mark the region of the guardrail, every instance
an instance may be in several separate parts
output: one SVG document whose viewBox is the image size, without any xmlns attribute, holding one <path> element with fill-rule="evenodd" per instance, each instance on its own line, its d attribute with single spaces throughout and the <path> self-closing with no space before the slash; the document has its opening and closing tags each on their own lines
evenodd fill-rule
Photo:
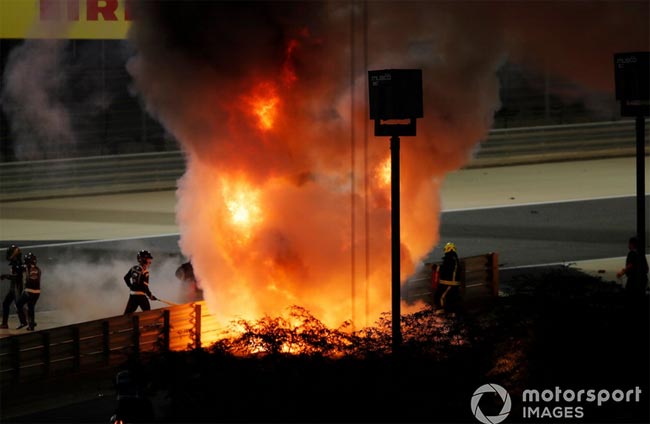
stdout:
<svg viewBox="0 0 650 424">
<path fill-rule="evenodd" d="M 204 301 L 186 304 L 75 324 L 0 338 L 0 381 L 3 389 L 23 383 L 61 375 L 105 368 L 117 368 L 128 359 L 148 352 L 198 349 L 207 341 L 217 341 L 219 328 L 214 317 L 208 312 Z M 487 296 L 495 296 L 498 292 L 498 256 L 495 252 L 486 254 L 461 258 L 460 275 L 461 287 L 464 301 L 480 300 Z M 406 281 L 403 292 L 407 301 L 431 298 L 431 264 L 425 264 L 425 274 Z"/>
<path fill-rule="evenodd" d="M 533 163 L 632 156 L 636 155 L 636 135 L 635 122 L 631 120 L 579 124 L 495 129 L 490 131 L 487 140 L 480 144 L 479 149 L 466 168 L 472 168 Z M 646 140 L 648 137 L 649 131 L 646 125 Z"/>
<path fill-rule="evenodd" d="M 131 361 L 138 358 L 145 360 L 156 352 L 190 350 L 197 349 L 219 339 L 221 330 L 214 316 L 208 313 L 205 302 L 201 301 L 143 312 L 113 317 L 0 338 L 0 391 L 4 405 L 2 413 L 3 418 L 18 416 L 43 401 L 43 392 L 50 399 L 65 398 L 68 403 L 72 392 L 78 396 L 88 389 L 88 385 L 76 387 L 83 381 L 95 381 L 99 378 L 107 379 Z M 498 292 L 498 259 L 495 253 L 461 258 L 461 277 L 464 302 L 476 301 L 480 306 L 487 296 L 491 298 Z M 417 296 L 430 296 L 430 276 L 418 282 L 421 287 L 415 287 L 412 279 L 404 286 L 411 291 L 411 301 Z M 40 391 L 41 395 L 35 397 L 34 385 L 51 388 Z"/>
<path fill-rule="evenodd" d="M 59 197 L 176 189 L 176 183 L 185 171 L 185 159 L 181 150 L 163 152 L 89 157 L 81 158 L 0 163 L 0 202 L 7 201 Z M 630 156 L 634 156 L 636 140 L 634 120 L 536 127 L 500 129 L 491 130 L 486 140 L 482 142 L 466 168 L 474 168 L 523 164 L 528 163 Z"/>
<path fill-rule="evenodd" d="M 217 326 L 214 317 L 209 314 L 204 301 L 92 321 L 23 334 L 0 338 L 0 379 L 3 390 L 10 386 L 60 375 L 86 371 L 95 371 L 101 368 L 117 368 L 129 358 L 148 352 L 171 350 L 187 350 L 201 347 L 204 340 L 216 339 Z"/>
<path fill-rule="evenodd" d="M 487 298 L 498 296 L 499 284 L 498 253 L 493 252 L 486 254 L 460 258 L 458 279 L 461 284 L 461 293 L 464 303 L 469 306 L 481 302 Z M 420 272 L 408 279 L 402 289 L 402 298 L 411 303 L 421 301 L 431 304 L 433 295 L 432 288 L 432 265 L 440 265 L 440 261 L 432 263 L 425 263 Z"/>
<path fill-rule="evenodd" d="M 83 195 L 164 190 L 172 190 L 176 188 L 176 181 L 185 171 L 185 159 L 180 151 L 101 156 L 78 158 L 0 163 L 0 201 L 19 200 Z"/>
</svg>

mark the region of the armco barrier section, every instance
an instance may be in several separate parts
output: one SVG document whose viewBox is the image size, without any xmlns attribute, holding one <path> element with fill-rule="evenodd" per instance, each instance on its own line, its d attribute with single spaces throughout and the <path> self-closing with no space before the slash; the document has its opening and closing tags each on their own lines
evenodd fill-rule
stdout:
<svg viewBox="0 0 650 424">
<path fill-rule="evenodd" d="M 619 121 L 577 124 L 497 129 L 491 130 L 487 139 L 479 147 L 474 158 L 466 167 L 471 168 L 532 163 L 633 156 L 636 154 L 636 129 L 634 120 L 623 120 Z M 646 125 L 646 140 L 649 133 Z"/>
<path fill-rule="evenodd" d="M 185 158 L 179 150 L 166 152 L 100 156 L 80 158 L 0 163 L 0 201 L 19 200 L 86 195 L 166 190 L 175 190 L 177 180 L 185 171 Z"/>
<path fill-rule="evenodd" d="M 464 302 L 470 303 L 479 302 L 484 298 L 498 296 L 499 284 L 498 253 L 493 252 L 486 254 L 460 258 L 458 278 L 461 284 L 461 292 Z M 432 265 L 440 265 L 440 263 L 426 263 L 420 272 L 407 280 L 402 289 L 402 297 L 409 302 L 422 301 L 430 303 L 433 297 L 432 286 Z"/>
<path fill-rule="evenodd" d="M 59 197 L 176 189 L 178 180 L 185 172 L 185 158 L 180 150 L 161 152 L 100 156 L 66 159 L 11 162 L 0 163 L 0 201 L 7 201 Z M 520 128 L 496 129 L 490 131 L 487 139 L 481 143 L 466 168 L 473 168 L 571 160 L 634 156 L 636 140 L 634 120 Z"/>
<path fill-rule="evenodd" d="M 217 327 L 213 317 L 208 313 L 203 301 L 87 322 L 11 336 L 0 339 L 0 380 L 3 388 L 13 385 L 63 374 L 108 367 L 118 367 L 130 357 L 142 353 L 169 350 L 186 350 L 202 347 L 202 340 L 214 340 Z"/>
<path fill-rule="evenodd" d="M 129 358 L 142 353 L 171 350 L 175 351 L 199 348 L 218 339 L 219 329 L 215 317 L 208 312 L 204 301 L 185 304 L 75 324 L 56 328 L 0 338 L 0 381 L 3 388 L 22 383 L 69 373 L 106 368 L 117 368 Z M 498 294 L 498 257 L 496 253 L 461 258 L 460 278 L 465 300 Z M 423 299 L 431 296 L 431 275 L 416 281 L 412 280 L 406 282 L 407 300 Z M 414 281 L 416 286 L 410 287 Z"/>
</svg>

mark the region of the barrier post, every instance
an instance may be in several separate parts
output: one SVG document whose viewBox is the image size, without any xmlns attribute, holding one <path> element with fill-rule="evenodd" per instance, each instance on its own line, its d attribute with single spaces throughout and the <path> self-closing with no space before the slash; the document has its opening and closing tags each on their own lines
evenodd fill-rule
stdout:
<svg viewBox="0 0 650 424">
<path fill-rule="evenodd" d="M 490 271 L 490 278 L 492 293 L 494 296 L 498 296 L 499 288 L 499 280 L 498 257 L 498 253 L 493 252 L 489 254 L 491 258 Z"/>
<path fill-rule="evenodd" d="M 49 375 L 50 367 L 50 336 L 49 332 L 42 332 L 43 354 L 43 376 L 46 377 Z"/>
<path fill-rule="evenodd" d="M 195 322 L 194 323 L 194 343 L 195 341 L 194 349 L 201 349 L 201 313 L 202 313 L 200 304 L 195 304 L 194 307 Z"/>
<path fill-rule="evenodd" d="M 11 350 L 13 374 L 14 382 L 18 384 L 20 377 L 20 345 L 18 337 L 11 337 Z"/>
<path fill-rule="evenodd" d="M 132 317 L 132 335 L 133 353 L 135 356 L 139 356 L 140 350 L 140 335 L 139 320 L 139 316 L 136 315 Z"/>
<path fill-rule="evenodd" d="M 71 328 L 72 334 L 73 368 L 76 372 L 80 367 L 80 334 L 79 327 L 75 326 Z"/>
<path fill-rule="evenodd" d="M 110 325 L 108 320 L 102 322 L 102 341 L 104 361 L 107 366 L 110 361 L 110 336 L 109 327 Z"/>
<path fill-rule="evenodd" d="M 170 312 L 167 308 L 163 312 L 163 321 L 162 348 L 165 352 L 169 351 L 170 345 Z"/>
</svg>

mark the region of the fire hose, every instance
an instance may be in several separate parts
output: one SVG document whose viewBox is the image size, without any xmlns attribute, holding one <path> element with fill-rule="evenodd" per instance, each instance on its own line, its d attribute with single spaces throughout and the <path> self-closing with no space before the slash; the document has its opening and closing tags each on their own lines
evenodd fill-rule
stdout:
<svg viewBox="0 0 650 424">
<path fill-rule="evenodd" d="M 164 303 L 171 306 L 177 306 L 180 304 L 172 302 L 164 299 L 158 298 L 156 298 L 156 300 Z"/>
</svg>

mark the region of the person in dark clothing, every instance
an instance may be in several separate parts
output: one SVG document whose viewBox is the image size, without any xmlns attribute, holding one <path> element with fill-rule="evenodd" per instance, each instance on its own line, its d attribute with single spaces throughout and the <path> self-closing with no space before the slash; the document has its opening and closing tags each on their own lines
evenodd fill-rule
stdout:
<svg viewBox="0 0 650 424">
<path fill-rule="evenodd" d="M 27 331 L 32 331 L 36 328 L 35 315 L 35 306 L 40 296 L 41 288 L 41 270 L 37 265 L 37 257 L 31 252 L 26 254 L 24 260 L 25 264 L 24 266 L 26 278 L 25 287 L 21 295 L 16 303 L 19 318 L 21 325 L 17 328 L 21 328 L 27 324 Z M 28 312 L 26 321 L 24 310 L 24 305 L 27 305 Z"/>
<path fill-rule="evenodd" d="M 632 297 L 640 297 L 645 295 L 647 283 L 648 283 L 648 274 L 649 268 L 647 258 L 638 251 L 639 241 L 637 237 L 631 237 L 628 242 L 628 253 L 626 257 L 625 267 L 620 270 L 617 274 L 617 278 L 621 278 L 624 274 L 626 278 L 625 292 Z"/>
<path fill-rule="evenodd" d="M 145 250 L 141 250 L 137 255 L 138 265 L 134 265 L 123 277 L 126 284 L 130 290 L 130 295 L 124 313 L 125 314 L 134 313 L 139 306 L 143 312 L 151 309 L 149 300 L 158 300 L 151 292 L 149 288 L 149 270 L 153 257 L 149 251 Z"/>
<path fill-rule="evenodd" d="M 138 380 L 138 375 L 128 370 L 123 370 L 118 372 L 115 378 L 116 400 L 117 401 L 114 413 L 110 419 L 110 423 L 150 423 L 154 421 L 155 416 L 152 403 L 148 397 L 146 388 L 142 386 L 142 382 Z"/>
<path fill-rule="evenodd" d="M 191 260 L 180 265 L 175 272 L 175 276 L 182 282 L 188 286 L 188 294 L 187 298 L 191 301 L 198 301 L 203 299 L 202 289 L 200 284 L 194 273 L 193 264 L 192 266 Z"/>
<path fill-rule="evenodd" d="M 20 248 L 13 244 L 6 249 L 6 258 L 9 262 L 10 269 L 10 273 L 1 275 L 0 279 L 6 279 L 10 280 L 9 290 L 5 295 L 2 306 L 2 322 L 0 326 L 0 329 L 8 329 L 8 320 L 11 304 L 12 302 L 16 302 L 22 292 L 23 286 L 23 277 L 24 269 L 22 261 L 22 254 Z"/>
<path fill-rule="evenodd" d="M 434 294 L 434 306 L 448 310 L 453 309 L 460 302 L 460 281 L 458 281 L 459 271 L 459 258 L 454 243 L 448 242 L 444 248 L 444 253 L 441 264 L 439 268 L 439 281 Z"/>
</svg>

